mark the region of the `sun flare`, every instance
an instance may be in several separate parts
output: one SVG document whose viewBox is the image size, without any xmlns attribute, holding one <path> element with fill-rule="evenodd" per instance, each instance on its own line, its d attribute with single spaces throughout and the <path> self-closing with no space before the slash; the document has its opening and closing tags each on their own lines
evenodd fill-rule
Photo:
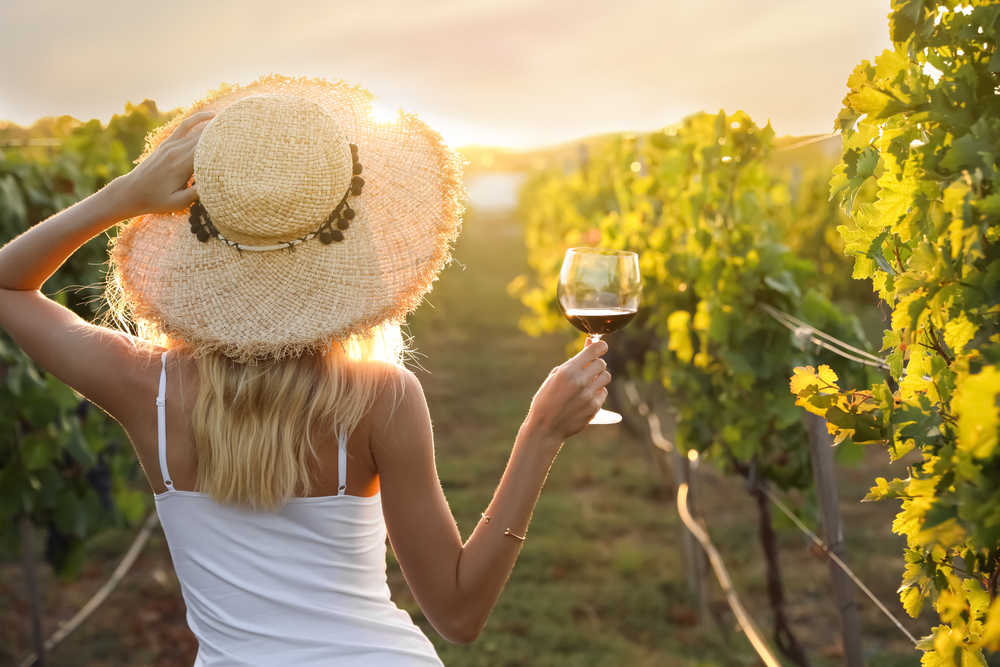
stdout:
<svg viewBox="0 0 1000 667">
<path fill-rule="evenodd" d="M 372 102 L 371 109 L 373 119 L 378 123 L 391 123 L 395 121 L 400 113 L 400 109 L 395 108 L 381 100 L 377 99 Z"/>
</svg>

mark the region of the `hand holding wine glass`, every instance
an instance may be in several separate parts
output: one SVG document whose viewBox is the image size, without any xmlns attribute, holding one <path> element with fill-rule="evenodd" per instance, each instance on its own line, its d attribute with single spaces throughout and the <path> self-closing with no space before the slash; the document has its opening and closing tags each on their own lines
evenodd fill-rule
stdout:
<svg viewBox="0 0 1000 667">
<path fill-rule="evenodd" d="M 631 252 L 596 248 L 571 248 L 567 252 L 561 269 L 558 286 L 558 299 L 560 307 L 567 319 L 573 326 L 587 334 L 594 343 L 603 336 L 615 332 L 630 322 L 640 306 L 642 288 L 637 255 Z M 621 415 L 601 409 L 590 424 L 613 424 L 621 421 Z"/>
</svg>

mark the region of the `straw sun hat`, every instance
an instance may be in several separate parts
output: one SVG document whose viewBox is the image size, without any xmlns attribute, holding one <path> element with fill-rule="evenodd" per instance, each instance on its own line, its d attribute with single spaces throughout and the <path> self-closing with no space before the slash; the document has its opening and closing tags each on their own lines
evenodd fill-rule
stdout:
<svg viewBox="0 0 1000 667">
<path fill-rule="evenodd" d="M 207 125 L 196 149 L 194 175 L 201 199 L 187 211 L 139 217 L 122 226 L 111 252 L 110 299 L 126 306 L 136 324 L 204 351 L 220 352 L 241 362 L 291 356 L 322 349 L 330 342 L 364 335 L 379 324 L 402 321 L 417 306 L 450 256 L 450 248 L 458 233 L 462 215 L 461 162 L 436 133 L 412 115 L 399 114 L 394 122 L 380 123 L 372 118 L 369 92 L 342 82 L 285 78 L 273 74 L 246 86 L 224 86 L 196 103 L 149 138 L 147 156 L 181 120 L 200 110 L 219 112 Z"/>
</svg>

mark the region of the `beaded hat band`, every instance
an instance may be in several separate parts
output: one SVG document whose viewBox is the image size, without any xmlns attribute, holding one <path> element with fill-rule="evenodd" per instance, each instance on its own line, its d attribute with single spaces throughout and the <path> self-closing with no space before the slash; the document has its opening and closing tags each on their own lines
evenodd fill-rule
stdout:
<svg viewBox="0 0 1000 667">
<path fill-rule="evenodd" d="M 291 249 L 300 244 L 318 237 L 322 243 L 328 245 L 333 242 L 340 242 L 344 240 L 344 232 L 349 228 L 350 222 L 355 216 L 355 211 L 346 203 L 349 195 L 360 196 L 365 181 L 360 175 L 363 169 L 358 159 L 358 150 L 356 145 L 350 144 L 353 162 L 353 176 L 350 187 L 335 209 L 317 229 L 302 237 L 266 246 L 251 246 L 238 243 L 222 236 L 213 223 L 208 212 L 200 201 L 192 204 L 189 217 L 190 231 L 202 242 L 207 242 L 210 238 L 214 238 L 239 251 L 254 251 L 259 252 L 286 249 Z"/>
<path fill-rule="evenodd" d="M 114 310 L 131 318 L 147 337 L 162 335 L 182 341 L 199 352 L 214 351 L 246 363 L 322 350 L 333 341 L 368 335 L 379 324 L 401 322 L 419 304 L 450 255 L 450 248 L 460 228 L 464 196 L 461 187 L 461 162 L 434 131 L 412 115 L 400 113 L 392 123 L 374 121 L 370 93 L 348 83 L 270 75 L 244 87 L 226 85 L 195 104 L 149 138 L 147 156 L 181 120 L 200 110 L 217 111 L 202 133 L 195 155 L 194 179 L 201 200 L 189 209 L 171 214 L 142 216 L 122 226 L 112 248 L 107 297 Z"/>
</svg>

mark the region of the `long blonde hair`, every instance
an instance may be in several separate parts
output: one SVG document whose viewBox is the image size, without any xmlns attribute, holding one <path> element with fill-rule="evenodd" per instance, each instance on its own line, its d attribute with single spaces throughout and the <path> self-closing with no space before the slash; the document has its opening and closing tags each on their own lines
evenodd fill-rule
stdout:
<svg viewBox="0 0 1000 667">
<path fill-rule="evenodd" d="M 402 386 L 402 358 L 405 348 L 399 325 L 382 325 L 363 338 L 353 338 L 345 343 L 331 343 L 323 354 L 309 354 L 277 361 L 263 361 L 253 365 L 239 363 L 215 353 L 196 356 L 201 383 L 192 418 L 198 461 L 196 488 L 220 503 L 267 511 L 279 509 L 290 497 L 310 495 L 310 462 L 317 461 L 314 433 L 351 434 L 382 391 L 394 391 L 396 398 Z"/>
</svg>

